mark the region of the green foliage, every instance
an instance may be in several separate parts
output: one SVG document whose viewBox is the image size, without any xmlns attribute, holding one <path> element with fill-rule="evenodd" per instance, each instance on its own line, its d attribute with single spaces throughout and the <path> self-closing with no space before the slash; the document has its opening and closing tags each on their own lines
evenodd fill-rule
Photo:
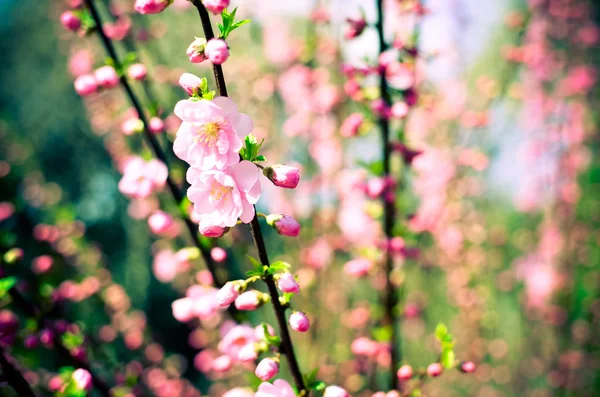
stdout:
<svg viewBox="0 0 600 397">
<path fill-rule="evenodd" d="M 244 139 L 244 145 L 240 151 L 240 156 L 245 160 L 253 162 L 258 161 L 258 162 L 262 161 L 266 161 L 265 157 L 258 154 L 263 144 L 264 139 L 259 143 L 257 139 L 254 135 L 250 134 Z"/>
<path fill-rule="evenodd" d="M 373 175 L 378 176 L 382 174 L 383 172 L 383 161 L 379 160 L 369 163 L 362 161 L 359 160 L 357 163 L 366 170 Z"/>
<path fill-rule="evenodd" d="M 456 357 L 453 349 L 455 343 L 454 336 L 450 334 L 448 329 L 445 324 L 440 323 L 436 326 L 435 335 L 439 342 L 442 350 L 440 356 L 440 363 L 447 369 L 453 368 L 456 364 Z"/>
<path fill-rule="evenodd" d="M 0 299 L 4 298 L 8 293 L 12 287 L 16 284 L 17 280 L 15 277 L 6 277 L 1 279 L 0 280 Z"/>
<path fill-rule="evenodd" d="M 62 335 L 61 339 L 63 344 L 66 348 L 70 350 L 78 347 L 82 345 L 84 341 L 84 338 L 82 334 L 76 333 L 67 332 Z"/>
<path fill-rule="evenodd" d="M 222 19 L 222 23 L 217 23 L 220 33 L 219 38 L 226 39 L 232 31 L 252 21 L 247 19 L 234 22 L 235 18 L 235 15 L 237 11 L 237 6 L 230 14 L 227 9 L 224 9 L 221 14 Z"/>
<path fill-rule="evenodd" d="M 281 342 L 281 338 L 280 337 L 275 335 L 275 336 L 269 334 L 269 332 L 268 327 L 266 323 L 262 323 L 262 326 L 264 331 L 265 339 L 269 345 L 276 347 L 279 347 Z"/>
</svg>

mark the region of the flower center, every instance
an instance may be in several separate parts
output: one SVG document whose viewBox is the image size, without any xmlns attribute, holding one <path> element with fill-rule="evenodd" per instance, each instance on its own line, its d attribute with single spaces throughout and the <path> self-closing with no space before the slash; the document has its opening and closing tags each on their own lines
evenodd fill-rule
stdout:
<svg viewBox="0 0 600 397">
<path fill-rule="evenodd" d="M 197 134 L 194 138 L 194 142 L 204 144 L 208 146 L 214 146 L 218 138 L 219 132 L 222 128 L 222 124 L 224 124 L 224 120 L 216 120 L 218 121 L 209 122 L 203 125 L 197 130 Z"/>
<path fill-rule="evenodd" d="M 211 186 L 210 193 L 211 198 L 215 200 L 216 201 L 220 201 L 227 194 L 233 190 L 233 187 L 224 186 L 215 181 L 214 181 Z"/>
</svg>

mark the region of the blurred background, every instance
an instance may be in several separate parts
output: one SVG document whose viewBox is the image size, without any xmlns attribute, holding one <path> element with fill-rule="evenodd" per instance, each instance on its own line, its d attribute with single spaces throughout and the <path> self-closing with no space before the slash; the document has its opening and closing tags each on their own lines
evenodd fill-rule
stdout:
<svg viewBox="0 0 600 397">
<path fill-rule="evenodd" d="M 446 323 L 457 339 L 456 354 L 461 359 L 474 361 L 479 369 L 469 376 L 452 371 L 424 386 L 424 396 L 600 396 L 600 179 L 597 77 L 600 3 L 580 0 L 433 0 L 424 2 L 424 16 L 403 12 L 407 1 L 385 1 L 388 38 L 417 36 L 419 59 L 417 65 L 418 101 L 400 132 L 409 146 L 422 152 L 409 168 L 395 163 L 398 181 L 398 234 L 403 236 L 407 250 L 395 260 L 395 283 L 403 286 L 401 321 L 403 358 L 418 368 L 435 360 L 439 351 L 432 334 L 438 322 Z M 72 87 L 75 77 L 103 65 L 107 57 L 96 34 L 78 35 L 65 30 L 58 22 L 67 2 L 0 1 L 0 54 L 0 221 L 2 249 L 17 246 L 25 250 L 24 266 L 10 270 L 27 281 L 32 295 L 60 300 L 59 314 L 79 323 L 94 340 L 92 358 L 105 376 L 130 369 L 132 361 L 159 370 L 165 379 L 182 377 L 201 392 L 220 397 L 227 388 L 249 384 L 241 371 L 223 375 L 204 369 L 199 351 L 213 351 L 220 319 L 184 324 L 173 318 L 171 303 L 204 274 L 201 259 L 171 278 L 160 274 L 159 254 L 190 245 L 183 233 L 171 239 L 150 235 L 145 217 L 156 208 L 174 208 L 166 194 L 141 203 L 128 200 L 117 189 L 123 158 L 132 153 L 149 153 L 138 139 L 128 148 L 123 125 L 133 114 L 120 88 L 82 99 Z M 354 184 L 374 177 L 360 165 L 376 166 L 381 151 L 376 123 L 366 120 L 359 137 L 345 138 L 338 132 L 347 115 L 365 110 L 349 98 L 342 64 L 360 65 L 377 58 L 377 35 L 372 28 L 354 40 L 344 40 L 346 18 L 365 13 L 367 21 L 375 21 L 375 7 L 372 1 L 234 1 L 240 18 L 253 19 L 228 39 L 232 55 L 223 68 L 232 99 L 254 120 L 254 134 L 264 139 L 268 162 L 300 165 L 303 179 L 297 190 L 281 192 L 264 179 L 261 211 L 293 214 L 303 227 L 300 237 L 291 240 L 266 230 L 270 257 L 292 263 L 303 290 L 297 303 L 314 322 L 310 333 L 293 335 L 303 369 L 317 368 L 323 380 L 345 386 L 351 394 L 368 396 L 384 387 L 388 356 L 356 357 L 350 343 L 359 336 L 385 341 L 378 301 L 385 275 L 375 267 L 365 279 L 344 274 L 344 263 L 355 257 L 379 258 L 372 242 L 380 231 L 381 205 L 367 195 L 347 197 Z M 96 1 L 123 58 L 132 53 L 148 68 L 148 81 L 133 85 L 151 113 L 165 122 L 166 136 L 172 137 L 179 126 L 171 111 L 177 101 L 187 97 L 177 83 L 183 71 L 206 77 L 215 89 L 209 64 L 191 65 L 184 52 L 194 37 L 203 35 L 196 11 L 188 2 L 178 0 L 162 14 L 142 16 L 132 11 L 132 1 Z M 221 240 L 229 258 L 229 278 L 241 277 L 251 267 L 244 256 L 254 252 L 248 229 L 240 226 Z M 13 347 L 38 382 L 65 363 L 49 351 Z M 31 263 L 44 254 L 52 257 L 52 271 L 38 271 Z M 273 322 L 269 308 L 247 316 L 250 323 Z M 176 179 L 183 184 L 185 168 L 170 154 Z M 363 84 L 367 99 L 376 84 L 367 79 Z"/>
</svg>

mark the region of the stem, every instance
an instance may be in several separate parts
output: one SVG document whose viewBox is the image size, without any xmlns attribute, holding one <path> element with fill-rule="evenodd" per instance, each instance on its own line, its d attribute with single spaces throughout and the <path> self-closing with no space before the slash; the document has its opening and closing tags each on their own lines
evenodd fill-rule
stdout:
<svg viewBox="0 0 600 397">
<path fill-rule="evenodd" d="M 264 280 L 267 285 L 280 330 L 281 338 L 281 353 L 285 354 L 294 380 L 300 395 L 304 395 L 309 393 L 307 388 L 295 354 L 291 337 L 285 315 L 285 309 L 281 304 L 279 300 L 279 295 L 273 276 L 269 276 Z M 270 267 L 267 251 L 258 218 L 258 213 L 255 207 L 255 215 L 250 224 L 251 228 L 251 232 L 258 252 L 259 258 L 263 266 Z M 208 12 L 200 0 L 191 0 L 198 11 L 207 41 L 215 37 L 212 28 L 210 18 Z M 227 89 L 221 65 L 217 65 L 213 64 L 213 71 L 218 91 L 220 96 L 228 96 Z"/>
<path fill-rule="evenodd" d="M 149 124 L 143 108 L 133 91 L 125 75 L 121 73 L 120 80 L 121 84 L 125 90 L 128 97 L 138 114 L 138 117 L 144 125 L 144 137 L 152 149 L 156 157 L 161 161 L 169 168 L 169 163 L 167 157 L 161 147 L 156 138 L 148 129 Z M 181 215 L 186 225 L 186 227 L 195 245 L 200 251 L 208 269 L 212 274 L 215 285 L 219 288 L 224 285 L 217 275 L 217 267 L 210 254 L 209 250 L 201 244 L 200 237 L 197 227 L 182 210 Z M 102 26 L 102 22 L 97 9 L 94 4 L 93 0 L 85 0 L 85 1 L 96 24 L 96 28 L 101 38 L 104 48 L 112 59 L 117 70 L 122 71 L 122 66 L 112 42 L 105 33 Z M 169 174 L 167 177 L 167 187 L 179 207 L 185 196 L 172 179 Z"/>
<path fill-rule="evenodd" d="M 4 378 L 17 393 L 21 397 L 37 397 L 31 388 L 31 387 L 17 368 L 8 360 L 2 347 L 0 347 L 0 365 Z"/>
<path fill-rule="evenodd" d="M 384 326 L 391 327 L 391 347 L 390 388 L 394 391 L 397 387 L 396 367 L 401 358 L 401 340 L 394 311 L 398 302 L 397 293 L 391 279 L 391 274 L 393 270 L 393 260 L 389 244 L 393 234 L 395 218 L 395 200 L 394 196 L 389 194 L 390 189 L 388 186 L 385 190 L 382 196 L 384 208 L 384 231 L 386 238 L 385 268 L 386 274 L 386 282 L 384 296 L 384 305 L 385 311 L 383 321 Z M 382 140 L 383 175 L 384 181 L 389 181 L 391 172 L 390 151 L 390 128 L 389 121 L 386 114 L 378 117 L 378 122 L 381 130 Z M 377 16 L 376 28 L 378 36 L 379 46 L 379 52 L 382 53 L 388 48 L 384 37 L 384 25 L 383 0 L 376 0 Z M 391 104 L 385 72 L 381 72 L 379 84 L 381 97 L 388 108 Z"/>
</svg>

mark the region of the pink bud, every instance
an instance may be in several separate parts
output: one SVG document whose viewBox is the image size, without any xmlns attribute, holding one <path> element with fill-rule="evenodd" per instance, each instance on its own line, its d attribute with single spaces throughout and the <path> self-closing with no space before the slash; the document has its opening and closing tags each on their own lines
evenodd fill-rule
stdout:
<svg viewBox="0 0 600 397">
<path fill-rule="evenodd" d="M 235 283 L 233 282 L 228 282 L 217 292 L 216 297 L 217 303 L 222 307 L 227 307 L 235 301 L 238 296 L 240 296 L 240 292 L 239 292 Z M 236 305 L 237 307 L 237 302 Z"/>
<path fill-rule="evenodd" d="M 127 72 L 129 77 L 130 78 L 136 80 L 144 80 L 147 75 L 147 71 L 146 66 L 140 63 L 130 65 Z"/>
<path fill-rule="evenodd" d="M 347 262 L 344 266 L 344 272 L 350 276 L 359 277 L 366 276 L 373 265 L 373 262 L 367 259 L 363 258 L 358 258 Z"/>
<path fill-rule="evenodd" d="M 149 124 L 148 128 L 150 132 L 154 134 L 158 134 L 164 131 L 164 127 L 165 127 L 163 120 L 162 120 L 158 117 L 153 117 L 149 120 Z"/>
<path fill-rule="evenodd" d="M 290 216 L 286 215 L 272 214 L 267 217 L 267 223 L 273 227 L 280 235 L 295 237 L 300 233 L 301 226 L 295 219 Z"/>
<path fill-rule="evenodd" d="M 476 365 L 471 361 L 468 361 L 461 363 L 460 368 L 461 371 L 465 373 L 471 373 L 475 371 L 476 369 Z"/>
<path fill-rule="evenodd" d="M 427 374 L 431 377 L 436 377 L 442 374 L 443 369 L 442 365 L 438 363 L 431 363 L 427 368 Z"/>
<path fill-rule="evenodd" d="M 373 357 L 377 355 L 380 351 L 380 345 L 376 342 L 365 337 L 359 337 L 352 342 L 351 346 L 351 350 L 353 354 L 361 356 Z"/>
<path fill-rule="evenodd" d="M 187 47 L 186 53 L 191 63 L 199 63 L 203 62 L 207 58 L 205 54 L 205 49 L 207 42 L 205 38 L 197 38 Z M 181 85 L 181 80 L 180 83 Z"/>
<path fill-rule="evenodd" d="M 212 363 L 212 369 L 216 372 L 222 373 L 230 370 L 233 364 L 232 360 L 231 359 L 228 355 L 224 355 L 217 357 Z"/>
<path fill-rule="evenodd" d="M 229 55 L 229 50 L 225 41 L 221 39 L 211 39 L 206 45 L 204 51 L 207 58 L 214 64 L 219 65 L 223 63 L 228 59 Z"/>
<path fill-rule="evenodd" d="M 141 14 L 156 14 L 161 12 L 171 4 L 174 0 L 136 0 L 134 6 L 136 11 Z"/>
<path fill-rule="evenodd" d="M 407 116 L 409 111 L 409 106 L 404 102 L 397 102 L 392 105 L 390 112 L 391 117 L 398 119 L 401 119 Z"/>
<path fill-rule="evenodd" d="M 200 93 L 200 89 L 202 84 L 202 79 L 195 75 L 190 73 L 183 73 L 179 80 L 179 85 L 189 94 L 187 95 L 193 96 Z"/>
<path fill-rule="evenodd" d="M 292 274 L 288 272 L 280 274 L 277 280 L 277 284 L 279 288 L 282 292 L 289 293 L 298 293 L 300 288 L 298 284 Z"/>
<path fill-rule="evenodd" d="M 308 318 L 304 313 L 295 311 L 291 314 L 289 320 L 290 327 L 294 330 L 300 332 L 307 332 L 310 328 L 310 322 Z"/>
<path fill-rule="evenodd" d="M 323 397 L 350 397 L 349 393 L 344 389 L 338 386 L 334 385 L 326 388 L 324 392 Z"/>
<path fill-rule="evenodd" d="M 211 250 L 211 258 L 216 262 L 223 262 L 227 257 L 227 253 L 223 248 L 219 247 L 213 247 Z"/>
<path fill-rule="evenodd" d="M 153 233 L 160 236 L 163 235 L 168 234 L 172 231 L 175 224 L 173 218 L 168 214 L 162 211 L 157 211 L 148 218 L 148 224 L 150 228 Z"/>
<path fill-rule="evenodd" d="M 140 119 L 136 117 L 131 117 L 133 118 L 129 118 L 122 123 L 121 128 L 122 132 L 126 135 L 132 135 L 136 133 L 140 133 L 143 132 L 144 128 L 144 124 L 143 123 Z"/>
<path fill-rule="evenodd" d="M 300 180 L 299 169 L 295 167 L 283 165 L 275 165 L 273 166 L 267 167 L 263 170 L 263 174 L 275 184 L 276 186 L 286 188 L 292 189 L 296 188 Z"/>
<path fill-rule="evenodd" d="M 51 256 L 47 255 L 43 255 L 36 258 L 32 261 L 32 269 L 34 273 L 38 274 L 42 274 L 48 272 L 51 268 L 53 264 L 53 259 Z"/>
<path fill-rule="evenodd" d="M 260 306 L 261 302 L 258 291 L 253 290 L 245 292 L 238 296 L 235 300 L 235 307 L 240 310 L 245 310 L 249 311 L 256 310 Z"/>
<path fill-rule="evenodd" d="M 345 119 L 340 128 L 340 135 L 344 137 L 349 137 L 358 136 L 360 127 L 364 124 L 364 116 L 360 113 L 353 113 Z"/>
<path fill-rule="evenodd" d="M 181 322 L 185 322 L 189 321 L 194 317 L 193 310 L 193 300 L 189 298 L 182 298 L 172 302 L 172 310 L 174 318 Z"/>
<path fill-rule="evenodd" d="M 80 368 L 75 370 L 72 374 L 72 379 L 79 390 L 91 391 L 93 385 L 92 381 L 92 377 L 90 373 L 86 369 Z"/>
<path fill-rule="evenodd" d="M 260 379 L 264 381 L 267 381 L 278 374 L 279 370 L 279 363 L 275 360 L 271 358 L 266 358 L 261 360 L 257 366 L 255 371 L 255 375 Z"/>
<path fill-rule="evenodd" d="M 201 225 L 199 228 L 200 234 L 206 237 L 213 238 L 215 238 L 222 237 L 228 229 L 219 226 L 211 225 Z"/>
<path fill-rule="evenodd" d="M 356 19 L 348 18 L 347 19 L 348 24 L 344 31 L 344 35 L 345 39 L 349 40 L 354 38 L 358 36 L 363 32 L 367 25 L 366 20 L 362 17 Z"/>
<path fill-rule="evenodd" d="M 117 86 L 119 83 L 119 77 L 115 69 L 111 66 L 107 65 L 99 68 L 94 72 L 94 76 L 96 80 L 97 84 L 105 88 L 111 88 Z"/>
<path fill-rule="evenodd" d="M 409 365 L 403 365 L 398 369 L 397 374 L 397 378 L 401 381 L 406 381 L 410 379 L 413 375 L 413 370 L 411 366 Z"/>
<path fill-rule="evenodd" d="M 253 343 L 249 343 L 251 344 L 247 344 L 240 349 L 238 353 L 238 360 L 242 362 L 252 362 L 258 358 L 258 353 Z"/>
<path fill-rule="evenodd" d="M 202 0 L 202 2 L 206 9 L 208 10 L 215 15 L 217 15 L 221 14 L 223 10 L 229 6 L 230 2 L 230 0 Z"/>
<path fill-rule="evenodd" d="M 97 92 L 98 86 L 96 80 L 93 75 L 88 74 L 84 74 L 76 78 L 74 85 L 75 89 L 78 94 L 82 96 L 86 96 Z"/>
<path fill-rule="evenodd" d="M 64 383 L 61 377 L 59 376 L 54 376 L 48 381 L 48 385 L 47 386 L 50 391 L 58 391 L 62 388 Z"/>
<path fill-rule="evenodd" d="M 66 11 L 61 14 L 60 19 L 62 24 L 67 30 L 74 31 L 74 32 L 80 29 L 81 25 L 81 19 L 71 11 Z"/>
</svg>

